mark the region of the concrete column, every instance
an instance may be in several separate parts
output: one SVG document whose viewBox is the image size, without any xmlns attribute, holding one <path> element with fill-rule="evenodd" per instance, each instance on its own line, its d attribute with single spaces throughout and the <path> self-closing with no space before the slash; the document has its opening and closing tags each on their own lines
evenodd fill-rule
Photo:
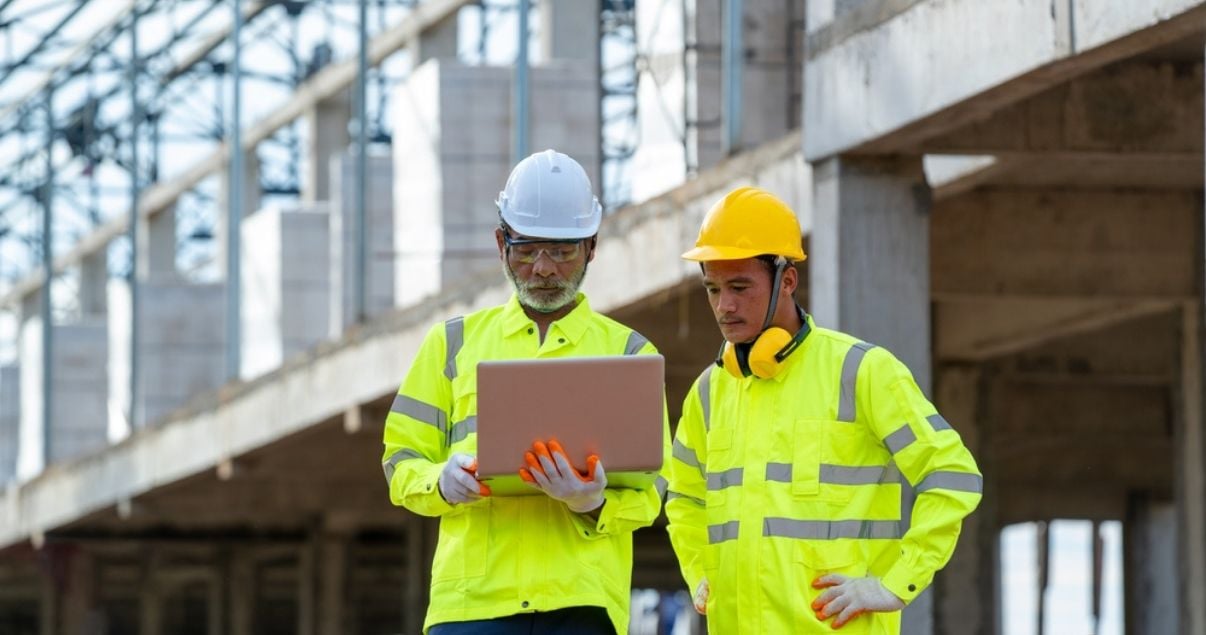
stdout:
<svg viewBox="0 0 1206 635">
<path fill-rule="evenodd" d="M 95 599 L 95 578 L 94 559 L 90 553 L 82 550 L 72 550 L 61 554 L 66 560 L 67 575 L 62 604 L 62 623 L 61 632 L 65 635 L 87 634 L 96 632 Z"/>
<path fill-rule="evenodd" d="M 161 556 L 153 551 L 144 555 L 143 566 L 143 573 L 140 594 L 140 622 L 139 635 L 161 635 L 163 624 L 162 605 L 163 595 L 158 578 Z"/>
<path fill-rule="evenodd" d="M 455 59 L 457 55 L 458 39 L 458 25 L 455 11 L 449 17 L 425 30 L 421 33 L 420 37 L 412 41 L 410 48 L 411 57 L 414 69 L 430 59 Z"/>
<path fill-rule="evenodd" d="M 1124 569 L 1126 576 L 1124 587 L 1125 632 L 1134 635 L 1154 635 L 1183 632 L 1179 627 L 1178 597 L 1182 597 L 1177 576 L 1169 573 L 1177 570 L 1177 510 L 1171 502 L 1156 500 L 1149 494 L 1132 496 L 1129 502 L 1123 530 L 1124 544 Z"/>
<path fill-rule="evenodd" d="M 347 578 L 347 567 L 348 539 L 345 535 L 326 534 L 319 539 L 319 546 L 321 565 L 321 575 L 318 592 L 318 635 L 342 635 L 348 630 L 344 628 L 345 589 Z"/>
<path fill-rule="evenodd" d="M 242 182 L 243 192 L 243 208 L 241 218 L 245 218 L 258 210 L 260 206 L 261 190 L 259 175 L 259 161 L 255 150 L 244 153 L 243 164 L 243 178 Z M 221 177 L 221 184 L 218 202 L 218 218 L 215 224 L 215 262 L 221 275 L 225 275 L 226 261 L 225 247 L 228 215 L 226 209 L 229 198 L 229 169 L 223 169 Z"/>
<path fill-rule="evenodd" d="M 230 635 L 252 635 L 253 631 L 254 607 L 256 594 L 255 563 L 251 556 L 246 550 L 236 549 L 232 554 L 230 560 L 230 574 L 228 587 L 229 629 Z"/>
<path fill-rule="evenodd" d="M 810 243 L 810 308 L 819 325 L 843 331 L 892 351 L 912 372 L 921 389 L 930 395 L 931 371 L 929 268 L 929 190 L 924 178 L 920 157 L 892 158 L 837 158 L 814 165 L 814 227 Z M 904 612 L 902 632 L 907 635 L 933 634 L 933 589 L 918 596 Z M 908 525 L 913 497 L 906 486 L 902 498 L 903 521 Z"/>
<path fill-rule="evenodd" d="M 1183 582 L 1180 597 L 1182 623 L 1178 632 L 1188 635 L 1206 635 L 1206 605 L 1201 600 L 1206 594 L 1206 445 L 1203 420 L 1203 396 L 1206 391 L 1203 374 L 1203 312 L 1200 298 L 1197 303 L 1188 303 L 1183 312 L 1181 370 L 1181 402 L 1174 432 L 1175 470 L 1174 494 L 1177 512 L 1179 577 Z M 1198 266 L 1203 268 L 1203 255 L 1200 250 L 1197 256 Z M 1199 281 L 1204 279 L 1200 272 Z"/>
<path fill-rule="evenodd" d="M 339 156 L 347 150 L 351 141 L 349 125 L 352 116 L 351 97 L 348 91 L 343 91 L 318 103 L 306 113 L 306 123 L 310 142 L 307 166 L 307 174 L 302 184 L 302 202 L 313 203 L 321 201 L 330 201 L 332 197 L 330 167 L 332 158 Z"/>
<path fill-rule="evenodd" d="M 153 216 L 140 218 L 136 234 L 140 256 L 137 261 L 139 281 L 155 278 L 174 277 L 176 273 L 176 220 L 175 207 L 170 207 Z"/>
<path fill-rule="evenodd" d="M 79 293 L 80 312 L 82 316 L 102 316 L 106 315 L 107 281 L 108 276 L 107 255 L 107 250 L 101 250 L 85 257 L 80 266 Z"/>
<path fill-rule="evenodd" d="M 20 374 L 19 367 L 14 364 L 0 364 L 0 486 L 15 478 L 20 440 L 20 393 L 19 380 Z"/>
<path fill-rule="evenodd" d="M 299 547 L 298 557 L 298 635 L 316 635 L 316 582 L 317 574 L 315 541 L 311 540 Z"/>
<path fill-rule="evenodd" d="M 580 0 L 573 2 L 540 2 L 540 43 L 541 59 L 546 61 L 564 59 L 582 60 L 593 63 L 594 68 L 598 67 L 598 61 L 600 29 L 600 0 Z"/>
<path fill-rule="evenodd" d="M 952 559 L 936 578 L 934 584 L 935 635 L 993 635 L 996 596 L 994 581 L 996 576 L 995 563 L 998 545 L 994 504 L 984 504 L 964 522 L 958 545 Z M 975 457 L 987 483 L 992 481 L 991 458 L 986 456 L 991 444 L 988 439 L 992 429 L 988 407 L 989 376 L 978 366 L 959 366 L 942 368 L 935 376 L 935 403 L 944 416 L 959 433 Z"/>
<path fill-rule="evenodd" d="M 896 159 L 864 158 L 836 158 L 814 165 L 814 224 L 809 253 L 811 310 L 819 325 L 843 331 L 889 349 L 909 367 L 923 390 L 930 393 L 929 191 L 925 182 L 920 157 Z"/>
<path fill-rule="evenodd" d="M 55 581 L 53 572 L 44 569 L 39 579 L 39 635 L 57 635 L 59 620 L 59 608 L 58 586 Z"/>
</svg>

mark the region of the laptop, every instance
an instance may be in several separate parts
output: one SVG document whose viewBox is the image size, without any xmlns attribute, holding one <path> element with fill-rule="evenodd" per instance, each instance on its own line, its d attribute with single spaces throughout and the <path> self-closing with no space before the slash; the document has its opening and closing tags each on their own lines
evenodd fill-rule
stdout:
<svg viewBox="0 0 1206 635">
<path fill-rule="evenodd" d="M 541 493 L 521 480 L 517 473 L 534 441 L 556 439 L 569 455 L 570 463 L 583 473 L 589 454 L 599 455 L 610 488 L 645 488 L 655 480 L 663 463 L 664 358 L 660 355 L 621 356 L 515 360 L 479 362 L 477 369 L 477 476 L 491 488 L 493 495 L 528 495 Z"/>
</svg>

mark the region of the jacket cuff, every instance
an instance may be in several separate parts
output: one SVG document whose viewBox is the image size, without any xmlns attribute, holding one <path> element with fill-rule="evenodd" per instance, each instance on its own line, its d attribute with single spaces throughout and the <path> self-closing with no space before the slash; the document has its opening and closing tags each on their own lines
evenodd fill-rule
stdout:
<svg viewBox="0 0 1206 635">
<path fill-rule="evenodd" d="M 932 581 L 933 573 L 909 566 L 902 557 L 882 578 L 881 582 L 885 588 L 907 604 L 909 604 L 929 586 Z"/>
</svg>

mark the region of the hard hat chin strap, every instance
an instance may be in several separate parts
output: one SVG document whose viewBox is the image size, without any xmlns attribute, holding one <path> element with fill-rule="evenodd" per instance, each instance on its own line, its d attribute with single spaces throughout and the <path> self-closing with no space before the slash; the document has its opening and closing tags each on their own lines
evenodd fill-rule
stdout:
<svg viewBox="0 0 1206 635">
<path fill-rule="evenodd" d="M 785 257 L 781 256 L 775 256 L 775 272 L 773 278 L 771 297 L 768 306 L 767 312 L 761 328 L 761 332 L 765 332 L 771 325 L 777 308 L 777 303 L 779 298 L 782 279 L 785 270 L 789 263 Z"/>
</svg>

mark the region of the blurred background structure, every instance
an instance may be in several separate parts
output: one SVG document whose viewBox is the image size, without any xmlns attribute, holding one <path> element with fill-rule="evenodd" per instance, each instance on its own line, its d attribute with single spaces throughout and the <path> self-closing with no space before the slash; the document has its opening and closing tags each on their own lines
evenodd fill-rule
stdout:
<svg viewBox="0 0 1206 635">
<path fill-rule="evenodd" d="M 389 504 L 379 463 L 384 415 L 428 325 L 507 298 L 493 242 L 494 198 L 516 158 L 552 146 L 586 165 L 608 210 L 587 289 L 593 306 L 638 329 L 665 353 L 671 417 L 720 342 L 694 267 L 679 260 L 709 205 L 732 186 L 755 183 L 778 194 L 798 211 L 808 250 L 801 301 L 822 323 L 897 352 L 977 456 L 985 476 L 985 503 L 966 523 L 953 561 L 906 612 L 905 634 L 1206 633 L 1206 442 L 1203 431 L 1206 204 L 1203 199 L 1205 3 L 1195 0 L 415 0 L 0 0 L 0 523 L 0 634 L 418 634 L 425 608 L 436 525 Z M 662 527 L 637 532 L 632 633 L 700 633 L 701 623 L 683 604 L 681 579 Z"/>
</svg>

